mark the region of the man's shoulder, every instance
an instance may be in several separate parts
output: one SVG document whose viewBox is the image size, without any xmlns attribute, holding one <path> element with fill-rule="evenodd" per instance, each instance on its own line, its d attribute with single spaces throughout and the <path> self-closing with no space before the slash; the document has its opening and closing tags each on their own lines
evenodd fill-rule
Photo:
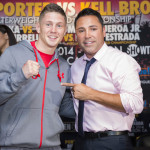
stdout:
<svg viewBox="0 0 150 150">
<path fill-rule="evenodd" d="M 116 59 L 124 59 L 122 58 L 134 59 L 132 57 L 125 52 L 122 51 L 118 49 L 111 46 L 108 46 L 107 54 L 109 58 Z"/>
<path fill-rule="evenodd" d="M 122 66 L 124 68 L 128 67 L 127 68 L 137 65 L 138 67 L 138 64 L 136 60 L 131 56 L 125 52 L 120 51 L 119 49 L 115 48 L 109 46 L 108 48 L 109 54 L 105 54 L 107 55 L 104 60 L 105 60 L 105 63 L 109 65 L 107 66 L 114 66 L 115 69 L 117 65 L 118 66 Z"/>
<path fill-rule="evenodd" d="M 27 48 L 29 49 L 30 48 L 31 50 L 32 47 L 30 43 L 31 42 L 29 42 L 25 40 L 21 41 L 20 41 L 16 44 L 8 47 L 8 49 L 13 49 L 17 51 L 20 50 L 18 51 L 22 50 L 19 48 L 24 48 L 22 47 Z"/>
<path fill-rule="evenodd" d="M 82 70 L 83 62 L 83 56 L 79 57 L 81 58 L 76 58 L 76 60 L 72 63 L 71 70 L 71 71 L 75 70 L 79 70 L 79 72 L 81 68 Z"/>
<path fill-rule="evenodd" d="M 4 53 L 3 57 L 8 59 L 10 57 L 17 59 L 20 58 L 18 59 L 22 58 L 23 59 L 29 56 L 31 54 L 27 52 L 32 51 L 33 51 L 32 47 L 30 47 L 31 45 L 25 41 L 20 41 L 22 42 L 19 42 L 16 44 L 8 47 L 4 52 Z"/>
<path fill-rule="evenodd" d="M 83 60 L 83 56 L 79 57 L 78 59 L 78 56 L 72 64 L 72 66 L 80 65 Z"/>
</svg>

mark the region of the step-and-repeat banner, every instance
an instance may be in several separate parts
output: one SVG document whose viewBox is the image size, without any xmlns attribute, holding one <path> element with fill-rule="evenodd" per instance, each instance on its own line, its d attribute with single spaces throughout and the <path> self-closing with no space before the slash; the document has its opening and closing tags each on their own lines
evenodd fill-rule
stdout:
<svg viewBox="0 0 150 150">
<path fill-rule="evenodd" d="M 62 7 L 67 14 L 67 18 L 68 30 L 61 43 L 59 46 L 59 52 L 67 61 L 71 66 L 75 59 L 76 59 L 83 55 L 82 51 L 78 45 L 74 25 L 74 20 L 79 11 L 85 8 L 91 8 L 100 12 L 103 18 L 106 30 L 106 35 L 105 40 L 108 45 L 118 48 L 121 51 L 125 52 L 134 58 L 140 65 L 142 69 L 140 73 L 141 84 L 143 89 L 144 99 L 144 108 L 143 112 L 139 115 L 137 115 L 133 125 L 132 130 L 129 134 L 133 139 L 133 143 L 140 135 L 150 132 L 150 0 L 111 0 L 107 1 L 103 0 L 78 0 L 70 1 L 48 0 L 43 1 L 37 0 L 7 0 L 3 1 L 1 0 L 0 5 L 0 24 L 5 24 L 9 26 L 13 31 L 18 42 L 26 39 L 32 41 L 38 39 L 38 35 L 36 32 L 35 25 L 38 20 L 38 18 L 43 7 L 49 3 L 56 3 Z M 65 126 L 65 131 L 61 134 L 62 148 L 68 150 L 70 149 L 75 138 L 76 134 L 74 130 L 74 121 L 66 118 L 62 118 L 64 122 Z"/>
</svg>

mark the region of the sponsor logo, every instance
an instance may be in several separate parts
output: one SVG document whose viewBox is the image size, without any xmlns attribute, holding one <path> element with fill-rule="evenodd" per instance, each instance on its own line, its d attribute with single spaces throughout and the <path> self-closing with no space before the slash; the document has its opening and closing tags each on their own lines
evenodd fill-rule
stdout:
<svg viewBox="0 0 150 150">
<path fill-rule="evenodd" d="M 127 54 L 128 54 L 133 57 L 135 57 L 139 55 L 139 54 L 144 55 L 149 55 L 150 53 L 150 46 L 137 46 L 136 44 L 132 44 L 128 46 L 127 49 Z"/>
<path fill-rule="evenodd" d="M 141 68 L 140 74 L 139 72 L 140 77 L 143 77 L 150 76 L 150 67 L 146 67 L 148 68 Z"/>
</svg>

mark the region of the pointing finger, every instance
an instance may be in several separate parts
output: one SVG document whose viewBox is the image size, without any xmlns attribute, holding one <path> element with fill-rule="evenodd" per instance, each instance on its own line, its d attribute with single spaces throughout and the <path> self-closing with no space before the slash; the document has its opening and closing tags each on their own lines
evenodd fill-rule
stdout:
<svg viewBox="0 0 150 150">
<path fill-rule="evenodd" d="M 73 87 L 77 84 L 69 83 L 61 83 L 62 86 Z"/>
</svg>

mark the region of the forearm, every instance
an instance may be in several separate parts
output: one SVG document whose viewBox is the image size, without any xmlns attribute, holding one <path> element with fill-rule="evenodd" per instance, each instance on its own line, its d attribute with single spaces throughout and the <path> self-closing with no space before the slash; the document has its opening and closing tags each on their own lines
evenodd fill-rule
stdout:
<svg viewBox="0 0 150 150">
<path fill-rule="evenodd" d="M 121 112 L 126 112 L 122 104 L 121 99 L 119 94 L 112 94 L 104 92 L 99 91 L 91 88 L 87 86 L 86 85 L 81 83 L 81 84 L 64 83 L 60 84 L 64 86 L 68 86 L 72 87 L 72 91 L 74 98 L 80 100 L 85 100 L 83 101 L 89 100 L 94 101 L 100 104 L 113 109 Z"/>
<path fill-rule="evenodd" d="M 125 110 L 122 104 L 121 99 L 119 94 L 112 94 L 99 91 L 95 90 L 91 88 L 89 88 L 87 92 L 88 94 L 86 95 L 88 95 L 87 99 L 94 101 L 100 104 L 113 109 L 121 112 L 125 112 Z"/>
<path fill-rule="evenodd" d="M 62 102 L 60 106 L 59 113 L 61 116 L 71 118 L 75 118 L 75 112 L 73 104 L 73 101 L 70 90 L 68 89 L 67 89 L 63 98 Z"/>
</svg>

